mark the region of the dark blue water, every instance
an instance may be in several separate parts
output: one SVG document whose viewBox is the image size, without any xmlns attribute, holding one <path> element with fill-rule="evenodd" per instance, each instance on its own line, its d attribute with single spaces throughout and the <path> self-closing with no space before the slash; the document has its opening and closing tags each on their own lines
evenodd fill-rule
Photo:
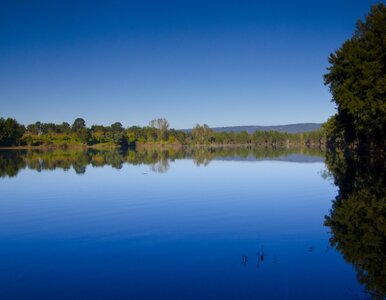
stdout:
<svg viewBox="0 0 386 300">
<path fill-rule="evenodd" d="M 337 190 L 331 181 L 322 178 L 326 168 L 322 158 L 298 155 L 266 159 L 261 157 L 257 160 L 239 157 L 215 159 L 205 166 L 188 158 L 168 160 L 161 165 L 123 163 L 119 170 L 108 165 L 97 167 L 88 164 L 84 174 L 79 175 L 71 168 L 36 171 L 27 167 L 20 169 L 17 176 L 0 178 L 0 299 L 357 299 L 364 296 L 363 287 L 358 284 L 355 271 L 329 243 L 328 227 L 323 226 L 324 217 L 329 211 Z"/>
</svg>

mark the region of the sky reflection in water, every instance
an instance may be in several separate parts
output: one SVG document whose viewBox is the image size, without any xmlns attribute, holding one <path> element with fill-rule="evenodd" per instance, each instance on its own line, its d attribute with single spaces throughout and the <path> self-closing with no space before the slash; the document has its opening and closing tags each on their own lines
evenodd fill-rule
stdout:
<svg viewBox="0 0 386 300">
<path fill-rule="evenodd" d="M 282 154 L 275 158 L 230 156 L 213 157 L 207 165 L 197 164 L 197 157 L 167 159 L 167 172 L 152 172 L 154 163 L 123 163 L 121 168 L 87 166 L 85 174 L 79 176 L 72 170 L 64 171 L 60 168 L 38 172 L 27 168 L 21 169 L 15 177 L 0 178 L 2 198 L 0 203 L 0 279 L 3 295 L 10 299 L 24 298 L 33 299 L 79 299 L 83 298 L 104 299 L 348 299 L 363 297 L 363 288 L 357 282 L 353 268 L 329 244 L 328 229 L 322 225 L 338 189 L 330 181 L 322 178 L 325 167 L 323 159 L 313 156 L 289 155 Z"/>
</svg>

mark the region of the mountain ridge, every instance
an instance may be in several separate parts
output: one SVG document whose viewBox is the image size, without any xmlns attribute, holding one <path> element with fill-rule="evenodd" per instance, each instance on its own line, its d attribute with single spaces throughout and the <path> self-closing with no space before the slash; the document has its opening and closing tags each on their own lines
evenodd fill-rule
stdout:
<svg viewBox="0 0 386 300">
<path fill-rule="evenodd" d="M 320 129 L 323 123 L 294 123 L 296 124 L 274 125 L 268 126 L 256 125 L 236 126 L 216 127 L 210 128 L 216 132 L 234 132 L 238 133 L 243 131 L 247 131 L 250 134 L 257 130 L 264 131 L 275 131 L 291 133 L 297 133 L 308 132 Z M 189 130 L 184 130 L 189 133 L 191 130 L 190 128 Z"/>
</svg>

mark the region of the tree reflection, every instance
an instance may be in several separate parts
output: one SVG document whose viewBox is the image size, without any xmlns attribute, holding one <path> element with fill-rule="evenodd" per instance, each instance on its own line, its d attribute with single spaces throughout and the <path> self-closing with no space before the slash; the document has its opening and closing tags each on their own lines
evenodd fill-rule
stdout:
<svg viewBox="0 0 386 300">
<path fill-rule="evenodd" d="M 16 150 L 14 151 L 0 151 L 0 177 L 13 177 L 17 175 L 19 171 L 20 170 L 25 168 L 26 164 L 22 157 L 21 152 Z"/>
<path fill-rule="evenodd" d="M 345 260 L 354 265 L 357 272 L 358 281 L 366 286 L 367 290 L 373 299 L 383 299 L 386 295 L 386 205 L 385 159 L 378 155 L 361 156 L 357 153 L 343 152 L 328 152 L 326 160 L 327 165 L 334 178 L 334 182 L 340 189 L 335 199 L 329 216 L 325 217 L 325 224 L 331 228 L 332 237 L 329 242 L 342 253 Z"/>
<path fill-rule="evenodd" d="M 244 147 L 186 147 L 174 148 L 160 148 L 122 149 L 97 150 L 95 149 L 73 150 L 47 149 L 13 150 L 0 150 L 0 177 L 11 177 L 16 176 L 21 169 L 27 168 L 40 172 L 44 170 L 53 170 L 58 168 L 66 171 L 72 169 L 78 174 L 84 174 L 88 166 L 97 167 L 110 166 L 117 169 L 122 168 L 124 164 L 139 165 L 145 164 L 150 166 L 151 171 L 159 173 L 164 173 L 168 171 L 170 166 L 170 162 L 179 159 L 190 158 L 198 166 L 202 165 L 207 166 L 213 159 L 241 160 L 253 158 L 256 159 L 268 158 L 273 159 L 278 158 L 282 159 L 291 154 L 303 153 L 311 156 L 320 157 L 324 154 L 317 149 L 313 148 L 297 149 L 298 148 L 284 149 Z"/>
<path fill-rule="evenodd" d="M 168 171 L 169 167 L 169 160 L 174 159 L 173 157 L 175 157 L 177 153 L 163 149 L 155 152 L 154 149 L 151 153 L 151 158 L 156 162 L 151 163 L 150 168 L 153 172 L 160 173 L 165 173 Z"/>
</svg>

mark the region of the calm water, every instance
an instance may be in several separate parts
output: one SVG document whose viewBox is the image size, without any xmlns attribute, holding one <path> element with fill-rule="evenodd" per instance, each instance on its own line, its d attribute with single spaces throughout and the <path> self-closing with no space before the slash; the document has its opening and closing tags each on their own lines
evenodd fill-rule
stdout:
<svg viewBox="0 0 386 300">
<path fill-rule="evenodd" d="M 0 275 L 1 299 L 366 299 L 365 285 L 358 283 L 356 270 L 329 241 L 331 229 L 323 225 L 338 191 L 325 165 L 323 154 L 253 150 L 201 150 L 188 151 L 100 152 L 0 152 L 0 159 Z"/>
</svg>

